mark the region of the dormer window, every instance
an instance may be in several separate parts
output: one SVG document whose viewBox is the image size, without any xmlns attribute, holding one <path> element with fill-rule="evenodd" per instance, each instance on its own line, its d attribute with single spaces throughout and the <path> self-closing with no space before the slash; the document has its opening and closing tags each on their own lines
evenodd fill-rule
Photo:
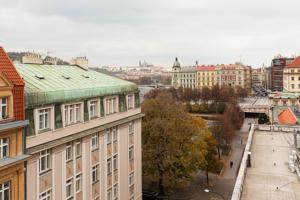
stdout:
<svg viewBox="0 0 300 200">
<path fill-rule="evenodd" d="M 81 121 L 82 108 L 82 104 L 80 103 L 76 103 L 78 104 L 74 104 L 64 105 L 64 122 L 65 126 L 80 122 Z"/>
<path fill-rule="evenodd" d="M 117 107 L 117 97 L 109 97 L 111 98 L 106 98 L 106 115 L 112 114 L 118 112 Z"/>
<path fill-rule="evenodd" d="M 35 125 L 36 133 L 41 133 L 47 131 L 53 130 L 54 128 L 54 108 L 52 107 L 45 107 L 47 108 L 36 109 L 35 112 L 35 121 L 36 121 Z"/>
<path fill-rule="evenodd" d="M 133 109 L 134 107 L 134 95 L 133 94 L 129 94 L 128 96 L 127 94 L 127 108 L 129 109 Z"/>
<path fill-rule="evenodd" d="M 89 118 L 91 119 L 95 118 L 99 116 L 99 100 L 92 100 L 90 101 L 89 102 Z"/>
<path fill-rule="evenodd" d="M 6 119 L 8 117 L 8 113 L 7 100 L 9 98 L 5 97 L 1 97 L 3 98 L 0 98 L 0 119 Z"/>
</svg>

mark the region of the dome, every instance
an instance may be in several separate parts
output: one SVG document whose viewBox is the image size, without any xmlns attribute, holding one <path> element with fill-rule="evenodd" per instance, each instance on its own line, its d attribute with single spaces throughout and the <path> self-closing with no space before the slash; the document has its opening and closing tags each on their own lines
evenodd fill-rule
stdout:
<svg viewBox="0 0 300 200">
<path fill-rule="evenodd" d="M 173 68 L 180 68 L 180 64 L 177 57 L 176 56 L 175 61 L 173 65 Z"/>
</svg>

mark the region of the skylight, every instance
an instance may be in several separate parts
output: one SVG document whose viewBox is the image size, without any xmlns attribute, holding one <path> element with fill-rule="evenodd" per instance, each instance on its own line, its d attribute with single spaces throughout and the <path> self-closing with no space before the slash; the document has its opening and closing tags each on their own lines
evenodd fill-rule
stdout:
<svg viewBox="0 0 300 200">
<path fill-rule="evenodd" d="M 85 74 L 81 75 L 86 78 L 89 78 L 89 76 Z"/>
<path fill-rule="evenodd" d="M 70 79 L 70 76 L 66 75 L 62 75 L 62 77 L 64 77 L 66 79 Z"/>
<path fill-rule="evenodd" d="M 46 78 L 42 75 L 39 74 L 34 76 L 37 77 L 38 79 L 42 79 Z"/>
</svg>

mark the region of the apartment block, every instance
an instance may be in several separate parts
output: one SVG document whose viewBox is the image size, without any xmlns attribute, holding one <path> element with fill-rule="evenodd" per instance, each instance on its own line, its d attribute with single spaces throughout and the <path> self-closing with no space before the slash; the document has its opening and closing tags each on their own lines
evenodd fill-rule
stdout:
<svg viewBox="0 0 300 200">
<path fill-rule="evenodd" d="M 212 88 L 213 86 L 217 84 L 217 74 L 216 67 L 212 65 L 207 66 L 203 65 L 197 67 L 197 88 L 203 89 L 201 88 L 205 87 Z"/>
<path fill-rule="evenodd" d="M 284 67 L 283 72 L 283 91 L 286 92 L 300 92 L 300 57 L 297 57 L 289 64 Z"/>
<path fill-rule="evenodd" d="M 25 183 L 26 160 L 29 156 L 24 153 L 25 147 L 24 127 L 28 124 L 28 121 L 24 120 L 24 83 L 3 48 L 0 46 L 0 199 L 7 200 L 21 200 L 25 199 L 25 192 L 26 188 Z"/>
<path fill-rule="evenodd" d="M 26 64 L 14 63 L 25 82 L 25 100 L 26 117 L 29 121 L 29 125 L 26 130 L 26 152 L 31 155 L 27 162 L 27 199 L 34 200 L 47 200 L 51 199 L 60 200 L 112 200 L 123 199 L 142 200 L 141 165 L 141 122 L 142 116 L 140 106 L 138 88 L 135 84 L 88 69 L 85 62 L 83 67 L 74 62 L 74 65 L 66 65 Z"/>
</svg>

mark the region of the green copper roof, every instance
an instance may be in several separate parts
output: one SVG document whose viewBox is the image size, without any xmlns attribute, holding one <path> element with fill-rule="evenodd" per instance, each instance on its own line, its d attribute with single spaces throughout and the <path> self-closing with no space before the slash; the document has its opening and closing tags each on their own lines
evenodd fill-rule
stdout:
<svg viewBox="0 0 300 200">
<path fill-rule="evenodd" d="M 15 66 L 25 82 L 25 97 L 26 107 L 34 107 L 34 106 L 50 104 L 58 102 L 69 102 L 84 99 L 92 98 L 101 96 L 117 94 L 137 91 L 138 89 L 136 84 L 91 70 L 86 70 L 77 66 L 65 65 L 49 65 L 23 64 L 15 63 Z"/>
</svg>

